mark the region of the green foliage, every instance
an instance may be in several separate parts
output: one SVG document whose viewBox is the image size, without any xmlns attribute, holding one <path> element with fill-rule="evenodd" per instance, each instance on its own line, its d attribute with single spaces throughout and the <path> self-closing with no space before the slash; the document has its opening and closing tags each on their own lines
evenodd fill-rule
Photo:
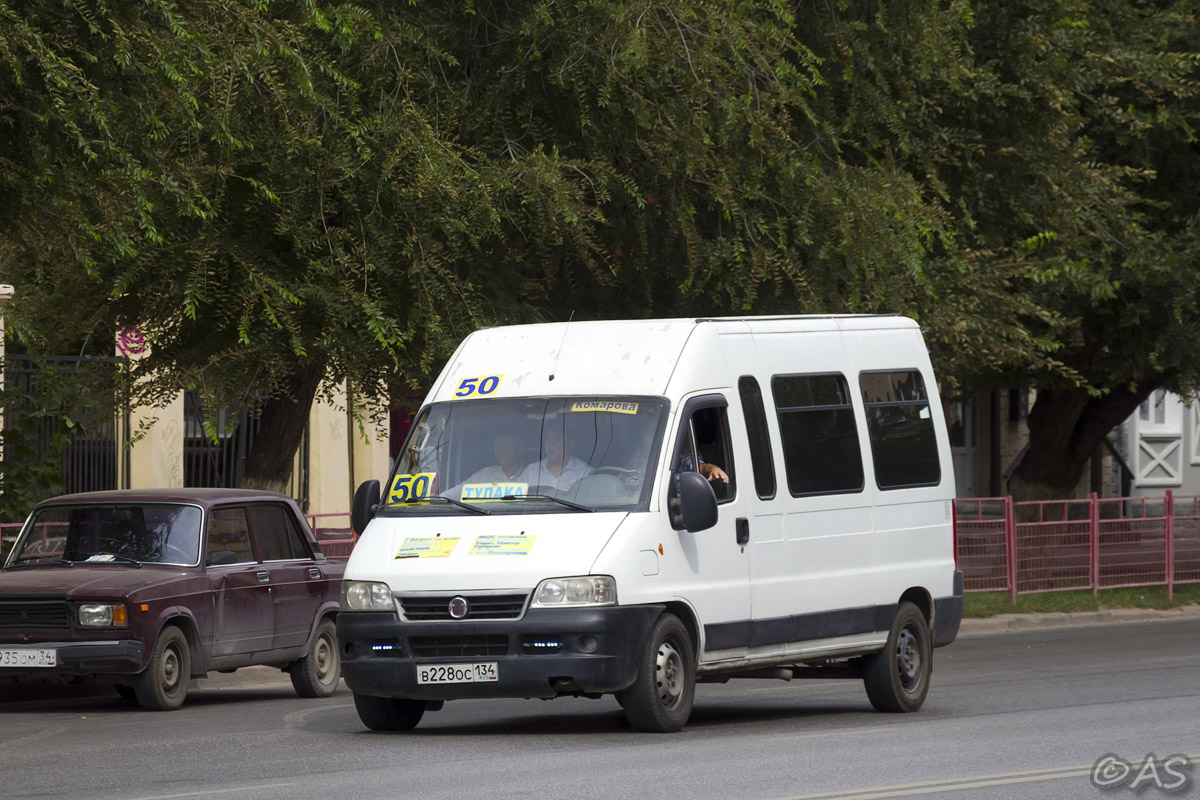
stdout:
<svg viewBox="0 0 1200 800">
<path fill-rule="evenodd" d="M 150 338 L 151 355 L 134 363 L 135 402 L 155 403 L 193 386 L 216 408 L 261 390 L 307 403 L 313 369 L 368 399 L 423 382 L 464 334 L 481 324 L 549 319 L 734 313 L 899 312 L 920 320 L 942 376 L 970 389 L 1031 383 L 1103 400 L 1116 388 L 1200 387 L 1197 264 L 1197 24 L 1192 0 L 1088 0 L 786 4 L 761 0 L 707 2 L 595 0 L 399 4 L 201 0 L 181 6 L 154 0 L 0 0 L 0 280 L 19 284 L 10 325 L 31 352 L 104 352 L 119 327 L 136 327 Z"/>
</svg>

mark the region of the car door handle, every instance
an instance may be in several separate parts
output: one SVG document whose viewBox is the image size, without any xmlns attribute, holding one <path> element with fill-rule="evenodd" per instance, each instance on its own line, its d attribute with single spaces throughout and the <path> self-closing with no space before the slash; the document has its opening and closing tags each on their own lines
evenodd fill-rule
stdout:
<svg viewBox="0 0 1200 800">
<path fill-rule="evenodd" d="M 259 583 L 267 583 L 269 580 L 269 573 L 265 572 L 257 572 L 257 578 Z"/>
<path fill-rule="evenodd" d="M 736 535 L 736 541 L 740 546 L 748 543 L 750 539 L 748 518 L 737 518 L 735 523 Z"/>
<path fill-rule="evenodd" d="M 308 573 L 309 577 L 313 579 L 317 579 L 321 578 L 321 571 L 317 568 L 309 568 Z"/>
</svg>

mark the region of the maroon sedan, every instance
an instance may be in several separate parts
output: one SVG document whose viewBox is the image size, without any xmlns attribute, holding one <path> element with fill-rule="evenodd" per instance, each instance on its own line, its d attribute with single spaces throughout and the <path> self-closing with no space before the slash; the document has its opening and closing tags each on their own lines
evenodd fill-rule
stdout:
<svg viewBox="0 0 1200 800">
<path fill-rule="evenodd" d="M 173 710 L 183 704 L 190 679 L 253 665 L 274 665 L 289 673 L 296 691 L 303 697 L 329 696 L 340 680 L 340 662 L 334 625 L 344 564 L 326 559 L 294 500 L 278 494 L 243 490 L 183 489 L 104 492 L 69 495 L 47 500 L 34 509 L 0 571 L 0 681 L 35 678 L 111 684 L 149 710 Z"/>
</svg>

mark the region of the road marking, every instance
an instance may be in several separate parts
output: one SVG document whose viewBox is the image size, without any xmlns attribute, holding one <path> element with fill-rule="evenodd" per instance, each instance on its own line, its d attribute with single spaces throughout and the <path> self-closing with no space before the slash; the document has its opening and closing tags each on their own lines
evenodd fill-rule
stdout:
<svg viewBox="0 0 1200 800">
<path fill-rule="evenodd" d="M 295 783 L 274 783 L 250 786 L 222 788 L 200 791 L 137 797 L 128 800 L 172 800 L 179 798 L 218 796 L 238 792 L 244 792 L 272 788 L 282 788 L 295 786 Z"/>
<path fill-rule="evenodd" d="M 293 726 L 302 723 L 307 717 L 313 714 L 325 712 L 333 710 L 353 707 L 353 703 L 344 703 L 336 705 L 322 706 L 288 714 L 283 719 L 284 725 Z"/>
<path fill-rule="evenodd" d="M 884 800 L 895 797 L 927 795 L 949 792 L 955 792 L 999 786 L 1090 776 L 1095 764 L 1074 766 L 932 781 L 812 794 L 781 797 L 773 800 Z M 1200 754 L 1186 754 L 1189 760 L 1200 759 Z"/>
</svg>

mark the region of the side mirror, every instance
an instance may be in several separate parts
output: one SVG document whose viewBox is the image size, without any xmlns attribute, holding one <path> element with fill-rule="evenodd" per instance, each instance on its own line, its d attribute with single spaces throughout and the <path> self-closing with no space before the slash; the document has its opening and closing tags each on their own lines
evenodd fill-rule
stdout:
<svg viewBox="0 0 1200 800">
<path fill-rule="evenodd" d="M 356 534 L 361 535 L 372 518 L 380 502 L 380 482 L 376 480 L 369 480 L 364 482 L 358 487 L 353 500 L 351 516 L 352 529 Z"/>
<path fill-rule="evenodd" d="M 672 475 L 668 499 L 668 503 L 671 525 L 676 530 L 686 530 L 690 532 L 699 532 L 715 526 L 718 519 L 718 512 L 716 496 L 708 481 L 698 472 L 677 472 Z"/>
</svg>

